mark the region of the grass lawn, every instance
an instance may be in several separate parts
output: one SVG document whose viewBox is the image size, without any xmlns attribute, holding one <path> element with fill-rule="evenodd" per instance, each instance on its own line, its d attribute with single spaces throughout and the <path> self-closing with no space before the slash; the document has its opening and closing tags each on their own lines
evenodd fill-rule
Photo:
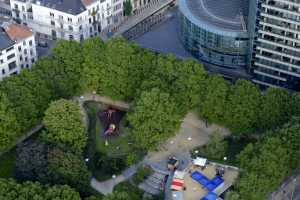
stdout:
<svg viewBox="0 0 300 200">
<path fill-rule="evenodd" d="M 86 157 L 93 159 L 88 164 L 89 168 L 93 173 L 94 176 L 100 181 L 105 180 L 111 178 L 112 174 L 108 174 L 107 171 L 108 167 L 106 162 L 104 167 L 103 165 L 97 167 L 96 161 L 100 158 L 96 158 L 96 154 L 104 155 L 103 159 L 105 160 L 108 158 L 119 159 L 118 167 L 122 168 L 121 160 L 124 160 L 128 154 L 134 152 L 133 146 L 131 144 L 130 138 L 128 132 L 123 129 L 125 129 L 122 120 L 120 126 L 120 135 L 118 136 L 108 138 L 108 146 L 105 145 L 105 140 L 101 134 L 102 130 L 101 123 L 97 116 L 97 112 L 107 108 L 107 106 L 103 104 L 95 102 L 86 102 L 84 106 L 89 118 L 88 136 L 89 135 L 87 148 L 86 149 Z M 111 165 L 115 165 L 112 162 Z"/>
<path fill-rule="evenodd" d="M 12 150 L 6 153 L 1 156 L 0 157 L 0 178 L 9 178 L 13 177 L 13 174 L 15 162 L 16 157 L 15 154 L 16 154 L 15 149 Z"/>
<path fill-rule="evenodd" d="M 129 140 L 129 134 L 125 131 L 124 130 L 124 126 L 120 125 L 120 132 L 121 132 L 120 136 L 116 136 L 114 137 L 108 138 L 108 146 L 105 146 L 105 140 L 101 134 L 102 132 L 102 128 L 101 123 L 97 116 L 97 112 L 106 108 L 106 106 L 102 104 L 94 102 L 87 102 L 85 105 L 85 110 L 86 108 L 89 118 L 90 122 L 89 131 L 89 136 L 95 140 L 95 151 L 103 153 L 110 157 L 120 157 L 126 155 L 132 150 L 130 138 Z"/>
</svg>

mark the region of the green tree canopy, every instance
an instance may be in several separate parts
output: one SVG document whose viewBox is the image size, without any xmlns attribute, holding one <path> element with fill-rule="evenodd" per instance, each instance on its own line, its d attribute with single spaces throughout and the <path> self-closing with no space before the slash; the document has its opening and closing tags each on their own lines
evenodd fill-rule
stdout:
<svg viewBox="0 0 300 200">
<path fill-rule="evenodd" d="M 99 38 L 95 37 L 96 38 L 91 38 L 84 41 L 82 45 L 83 47 L 83 52 L 84 60 L 82 65 L 82 69 L 81 82 L 82 91 L 88 92 L 92 92 L 95 91 L 99 93 L 101 93 L 102 92 L 98 90 L 101 86 L 101 81 L 103 76 L 105 75 L 102 68 L 103 68 L 104 62 L 105 50 L 105 46 L 104 44 Z"/>
<path fill-rule="evenodd" d="M 181 116 L 178 113 L 177 106 L 173 101 L 169 94 L 161 92 L 159 89 L 153 89 L 149 92 L 143 92 L 140 97 L 137 101 L 133 111 L 128 116 L 129 123 L 133 126 L 132 135 L 135 141 L 135 144 L 140 146 L 146 149 L 152 149 L 157 146 L 157 144 L 161 143 L 171 136 L 175 134 L 176 129 L 179 124 L 179 120 Z"/>
<path fill-rule="evenodd" d="M 210 140 L 209 141 L 206 145 L 201 148 L 201 153 L 205 156 L 209 158 L 218 159 L 223 159 L 227 150 L 227 146 L 228 146 L 227 142 L 224 140 L 223 136 L 220 135 L 220 133 L 216 132 L 210 136 Z"/>
<path fill-rule="evenodd" d="M 85 128 L 82 119 L 79 106 L 75 103 L 69 100 L 60 99 L 51 103 L 49 108 L 46 110 L 45 115 L 43 122 L 47 130 L 45 134 L 44 133 L 44 138 L 49 142 L 56 145 L 64 148 L 66 147 L 71 149 L 75 153 L 79 155 L 82 153 L 87 141 L 87 136 Z"/>
<path fill-rule="evenodd" d="M 124 14 L 124 16 L 128 16 L 131 15 L 132 9 L 132 7 L 131 0 L 127 0 L 123 2 Z"/>
<path fill-rule="evenodd" d="M 10 77 L 1 83 L 0 88 L 3 92 L 7 98 L 10 103 L 10 109 L 12 109 L 16 116 L 17 120 L 20 125 L 21 131 L 24 131 L 31 128 L 38 122 L 39 110 L 38 106 L 34 104 L 37 100 L 39 98 L 33 91 L 35 90 L 28 87 L 27 87 L 21 77 L 22 76 L 12 76 L 14 77 Z"/>
<path fill-rule="evenodd" d="M 5 94 L 3 94 L 0 90 L 0 152 L 4 151 L 5 150 L 11 146 L 16 140 L 20 133 L 20 127 L 15 114 L 13 110 L 12 110 L 8 100 Z"/>
<path fill-rule="evenodd" d="M 226 124 L 231 130 L 235 134 L 248 134 L 256 130 L 259 113 L 259 107 L 261 100 L 259 91 L 255 85 L 247 81 L 243 80 L 238 80 L 232 87 L 231 91 L 228 98 L 225 115 Z"/>
<path fill-rule="evenodd" d="M 0 200 L 55 200 L 80 200 L 80 194 L 75 191 L 68 186 L 59 186 L 45 187 L 36 182 L 30 182 L 18 183 L 12 179 L 0 179 Z"/>
<path fill-rule="evenodd" d="M 299 156 L 300 157 L 300 122 L 299 118 L 295 118 L 280 129 L 270 132 L 268 132 L 264 139 L 255 145 L 249 145 L 243 150 L 239 156 L 241 170 L 241 176 L 238 181 L 236 189 L 243 200 L 259 200 L 266 199 L 266 196 L 272 191 L 276 189 L 282 180 L 300 166 Z"/>
<path fill-rule="evenodd" d="M 91 177 L 91 173 L 89 171 L 83 158 L 82 158 L 75 154 L 69 152 L 65 152 L 57 148 L 53 148 L 55 149 L 50 150 L 48 154 L 48 167 L 49 173 L 53 183 L 58 184 L 66 184 L 71 186 L 75 188 L 82 193 L 87 193 L 89 189 L 89 182 Z"/>
<path fill-rule="evenodd" d="M 207 80 L 207 84 L 205 98 L 203 98 L 203 102 L 200 102 L 200 111 L 201 115 L 209 121 L 212 122 L 217 123 L 224 124 L 225 120 L 224 116 L 226 109 L 228 97 L 230 90 L 229 84 L 221 77 L 219 76 L 212 76 Z"/>
<path fill-rule="evenodd" d="M 293 106 L 292 103 L 292 98 L 287 90 L 275 88 L 268 88 L 266 94 L 262 96 L 262 103 L 260 113 L 260 128 L 265 130 L 268 129 L 276 127 L 287 121 L 291 116 L 292 111 L 291 110 Z"/>
<path fill-rule="evenodd" d="M 114 192 L 113 193 L 108 195 L 109 196 L 104 197 L 103 200 L 126 200 L 131 199 L 131 196 L 127 193 L 123 191 L 121 192 L 116 191 Z"/>
</svg>

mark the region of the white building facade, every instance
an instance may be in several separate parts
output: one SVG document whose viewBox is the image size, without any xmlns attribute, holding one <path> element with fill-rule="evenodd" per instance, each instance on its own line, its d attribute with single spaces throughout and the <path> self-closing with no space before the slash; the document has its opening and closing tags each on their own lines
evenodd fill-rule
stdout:
<svg viewBox="0 0 300 200">
<path fill-rule="evenodd" d="M 0 80 L 11 75 L 20 73 L 21 69 L 30 68 L 32 64 L 36 62 L 37 58 L 36 44 L 33 32 L 27 27 L 21 25 L 12 24 L 8 25 L 5 25 L 0 32 Z"/>
<path fill-rule="evenodd" d="M 121 22 L 123 14 L 123 0 L 76 0 L 72 1 L 66 0 L 11 0 L 12 16 L 18 22 L 26 25 L 33 29 L 36 33 L 51 39 L 57 39 L 75 40 L 79 41 L 99 34 L 104 29 L 109 29 L 109 27 Z"/>
</svg>

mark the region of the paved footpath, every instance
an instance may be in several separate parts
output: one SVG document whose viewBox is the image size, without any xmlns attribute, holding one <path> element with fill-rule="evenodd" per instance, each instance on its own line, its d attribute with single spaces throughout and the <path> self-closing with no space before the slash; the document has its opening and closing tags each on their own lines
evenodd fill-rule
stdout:
<svg viewBox="0 0 300 200">
<path fill-rule="evenodd" d="M 176 135 L 168 140 L 166 143 L 158 148 L 158 151 L 148 153 L 148 154 L 141 162 L 137 164 L 132 166 L 124 171 L 114 179 L 112 178 L 108 180 L 101 182 L 94 178 L 91 179 L 91 187 L 97 191 L 105 195 L 112 193 L 114 186 L 129 179 L 133 175 L 135 174 L 139 166 L 143 164 L 149 165 L 156 169 L 166 170 L 167 162 L 169 156 L 175 155 L 181 160 L 184 165 L 188 164 L 189 160 L 187 155 L 190 150 L 198 146 L 206 144 L 209 140 L 209 136 L 217 132 L 218 134 L 227 135 L 231 133 L 225 128 L 214 124 L 206 126 L 205 122 L 198 118 L 196 114 L 189 112 L 186 116 L 182 121 L 180 129 Z M 108 104 L 111 104 L 127 110 L 129 109 L 129 104 L 124 102 L 116 101 L 103 97 L 95 95 L 85 95 L 82 97 L 76 97 L 75 100 L 78 101 L 84 113 L 83 103 L 87 101 L 95 101 Z M 85 114 L 84 120 L 88 123 L 87 115 Z"/>
</svg>

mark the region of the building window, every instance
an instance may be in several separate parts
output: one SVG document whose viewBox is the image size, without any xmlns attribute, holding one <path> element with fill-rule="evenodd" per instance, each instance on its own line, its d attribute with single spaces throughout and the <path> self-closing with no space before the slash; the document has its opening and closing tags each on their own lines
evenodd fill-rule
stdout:
<svg viewBox="0 0 300 200">
<path fill-rule="evenodd" d="M 73 35 L 69 35 L 69 40 L 73 40 L 74 38 L 74 36 Z"/>
<path fill-rule="evenodd" d="M 68 22 L 72 22 L 72 19 L 70 18 L 68 18 Z"/>
<path fill-rule="evenodd" d="M 63 16 L 61 15 L 59 15 L 59 20 L 63 20 Z"/>
<path fill-rule="evenodd" d="M 23 69 L 24 68 L 24 64 L 21 64 L 21 68 Z"/>
<path fill-rule="evenodd" d="M 26 45 L 26 41 L 23 41 L 23 45 Z"/>
<path fill-rule="evenodd" d="M 34 63 L 35 61 L 35 59 L 33 57 L 31 60 L 31 63 Z"/>
<path fill-rule="evenodd" d="M 10 63 L 9 64 L 8 66 L 10 71 L 16 68 L 17 66 L 16 67 L 16 62 L 15 61 Z"/>
<path fill-rule="evenodd" d="M 82 25 L 80 25 L 79 28 L 79 30 L 82 30 Z"/>
<path fill-rule="evenodd" d="M 6 74 L 5 73 L 5 69 L 2 69 L 2 75 Z"/>
<path fill-rule="evenodd" d="M 16 4 L 14 4 L 14 8 L 17 9 L 18 9 L 18 5 Z"/>
<path fill-rule="evenodd" d="M 22 11 L 25 11 L 25 7 L 23 5 L 22 7 Z"/>
<path fill-rule="evenodd" d="M 24 49 L 24 54 L 27 55 L 27 49 Z"/>
<path fill-rule="evenodd" d="M 29 46 L 32 46 L 32 40 L 29 41 Z"/>
<path fill-rule="evenodd" d="M 8 52 L 14 49 L 14 47 L 9 47 L 11 48 L 6 49 L 6 52 Z"/>
<path fill-rule="evenodd" d="M 55 22 L 51 20 L 51 25 L 54 26 L 55 26 Z"/>
<path fill-rule="evenodd" d="M 21 62 L 23 59 L 23 57 L 21 55 L 20 58 L 19 58 Z"/>
<path fill-rule="evenodd" d="M 32 56 L 33 55 L 33 51 L 31 49 L 30 51 L 30 55 Z"/>
<path fill-rule="evenodd" d="M 21 46 L 20 47 L 19 45 L 18 50 L 20 53 L 22 49 L 21 50 Z"/>
<path fill-rule="evenodd" d="M 30 65 L 26 64 L 26 68 L 29 68 L 29 66 Z"/>
<path fill-rule="evenodd" d="M 0 64 L 3 64 L 3 59 L 1 59 L 0 62 Z"/>
<path fill-rule="evenodd" d="M 50 17 L 54 17 L 54 13 L 51 13 L 50 11 Z"/>
<path fill-rule="evenodd" d="M 71 26 L 69 26 L 69 30 L 72 31 L 73 31 L 73 27 Z"/>
<path fill-rule="evenodd" d="M 12 54 L 8 56 L 7 55 L 7 60 L 8 60 L 15 57 L 15 54 L 14 53 Z"/>
</svg>

